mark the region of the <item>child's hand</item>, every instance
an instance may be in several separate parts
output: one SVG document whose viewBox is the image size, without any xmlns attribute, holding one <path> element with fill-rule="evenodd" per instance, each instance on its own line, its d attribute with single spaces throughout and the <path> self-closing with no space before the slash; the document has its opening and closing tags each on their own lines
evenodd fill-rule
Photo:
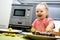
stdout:
<svg viewBox="0 0 60 40">
<path fill-rule="evenodd" d="M 31 30 L 33 32 L 35 32 L 35 28 L 32 27 Z"/>
<path fill-rule="evenodd" d="M 50 28 L 46 28 L 46 32 L 52 32 L 54 31 Z"/>
</svg>

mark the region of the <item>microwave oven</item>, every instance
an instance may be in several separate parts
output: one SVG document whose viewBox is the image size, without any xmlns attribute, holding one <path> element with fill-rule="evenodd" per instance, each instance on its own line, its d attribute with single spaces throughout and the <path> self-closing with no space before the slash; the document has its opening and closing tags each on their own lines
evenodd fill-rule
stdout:
<svg viewBox="0 0 60 40">
<path fill-rule="evenodd" d="M 31 26 L 32 22 L 32 21 L 33 17 L 32 19 L 34 13 L 33 12 L 33 5 L 26 5 L 16 4 L 12 4 L 11 14 L 9 23 L 10 25 L 14 25 L 25 26 Z"/>
</svg>

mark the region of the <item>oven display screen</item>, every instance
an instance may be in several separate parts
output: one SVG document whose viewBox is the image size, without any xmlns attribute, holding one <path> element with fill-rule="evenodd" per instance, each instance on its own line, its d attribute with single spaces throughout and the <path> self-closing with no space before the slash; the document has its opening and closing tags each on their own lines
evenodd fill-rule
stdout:
<svg viewBox="0 0 60 40">
<path fill-rule="evenodd" d="M 14 12 L 14 16 L 25 16 L 25 11 L 27 10 L 23 9 L 15 9 Z"/>
</svg>

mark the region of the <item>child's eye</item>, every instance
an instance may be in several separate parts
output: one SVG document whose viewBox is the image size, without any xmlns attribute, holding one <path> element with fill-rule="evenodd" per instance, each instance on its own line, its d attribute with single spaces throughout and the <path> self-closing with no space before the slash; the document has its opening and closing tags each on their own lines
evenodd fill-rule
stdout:
<svg viewBox="0 0 60 40">
<path fill-rule="evenodd" d="M 35 11 L 38 13 L 40 11 Z"/>
<path fill-rule="evenodd" d="M 42 10 L 39 12 L 44 12 Z"/>
<path fill-rule="evenodd" d="M 42 10 L 40 11 L 36 11 L 37 13 L 40 12 L 44 12 Z"/>
</svg>

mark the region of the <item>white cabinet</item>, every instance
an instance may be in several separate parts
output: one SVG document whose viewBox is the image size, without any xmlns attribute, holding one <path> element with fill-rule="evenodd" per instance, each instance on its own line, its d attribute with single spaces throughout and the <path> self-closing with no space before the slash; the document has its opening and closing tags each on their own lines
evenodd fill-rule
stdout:
<svg viewBox="0 0 60 40">
<path fill-rule="evenodd" d="M 1 0 L 0 3 L 0 28 L 8 28 L 9 21 L 10 17 L 11 8 L 12 0 Z"/>
</svg>

